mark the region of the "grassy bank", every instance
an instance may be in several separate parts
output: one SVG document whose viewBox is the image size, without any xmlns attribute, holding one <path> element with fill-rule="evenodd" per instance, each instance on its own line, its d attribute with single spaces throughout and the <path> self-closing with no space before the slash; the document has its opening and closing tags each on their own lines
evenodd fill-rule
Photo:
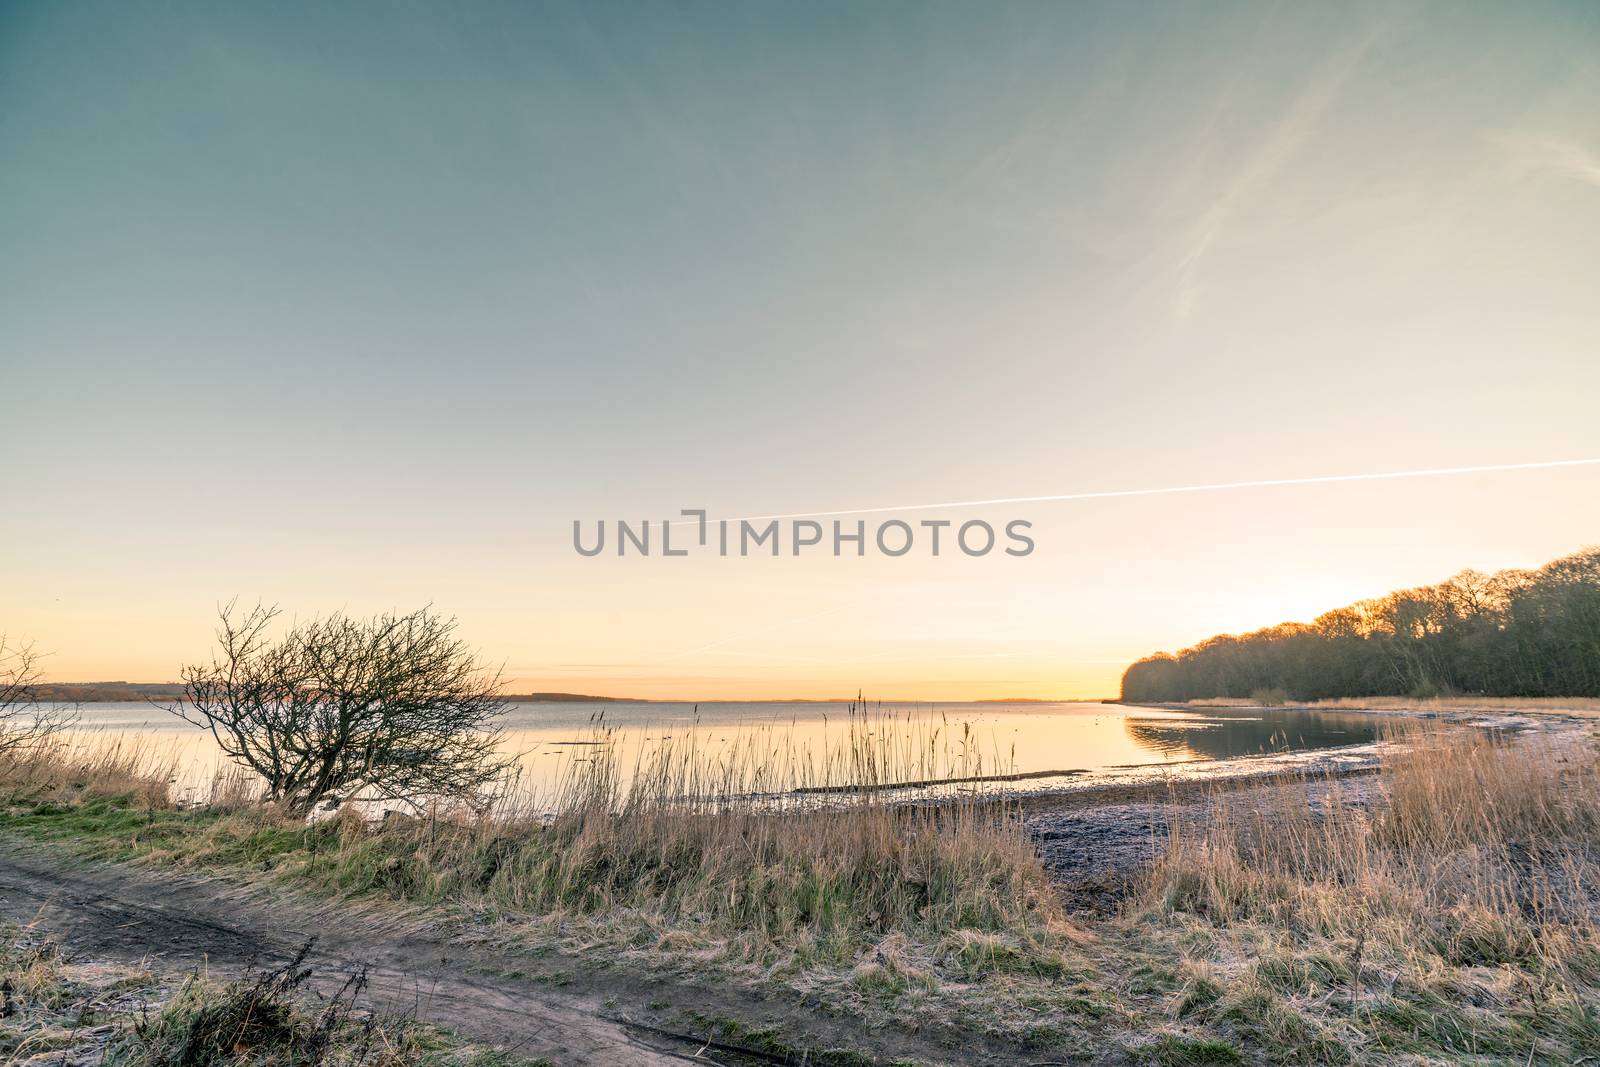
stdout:
<svg viewBox="0 0 1600 1067">
<path fill-rule="evenodd" d="M 373 819 L 349 805 L 335 816 L 308 823 L 256 802 L 240 778 L 221 780 L 203 806 L 178 806 L 168 788 L 172 769 L 139 748 L 54 742 L 0 770 L 9 798 L 5 821 L 12 829 L 157 863 L 248 868 L 343 893 L 384 895 L 413 904 L 464 904 L 511 915 L 635 916 L 662 929 L 686 925 L 781 946 L 806 945 L 848 954 L 893 933 L 935 934 L 966 928 L 1051 941 L 1067 926 L 1053 888 L 1034 857 L 1013 809 L 999 799 L 954 786 L 915 806 L 895 800 L 894 783 L 982 775 L 984 762 L 930 736 L 911 737 L 887 719 L 862 714 L 835 747 L 824 753 L 784 751 L 771 734 L 759 731 L 710 760 L 691 740 L 664 741 L 624 773 L 601 744 L 572 761 L 554 795 L 507 800 L 490 816 L 443 810 Z M 835 793 L 846 780 L 860 789 Z"/>
<path fill-rule="evenodd" d="M 305 826 L 235 794 L 212 806 L 182 810 L 168 801 L 159 769 L 140 765 L 136 753 L 54 753 L 5 769 L 5 824 L 11 831 L 145 863 L 229 869 L 295 887 L 471 914 L 508 952 L 603 950 L 610 967 L 797 992 L 824 1010 L 873 1024 L 988 1035 L 1024 1062 L 1286 1063 L 1571 1062 L 1600 1048 L 1600 760 L 1591 737 L 1570 733 L 1504 739 L 1460 727 L 1415 727 L 1383 756 L 1375 804 L 1343 804 L 1338 781 L 1313 793 L 1290 780 L 1262 790 L 1260 803 L 1219 802 L 1203 819 L 1179 819 L 1161 860 L 1114 913 L 1067 915 L 1010 807 L 979 794 L 950 792 L 943 806 L 898 806 L 880 789 L 861 791 L 826 809 L 743 800 L 747 774 L 731 764 L 696 768 L 692 751 L 665 752 L 625 778 L 603 759 L 581 766 L 553 820 L 506 812 L 494 819 L 396 818 L 372 825 L 348 815 Z M 879 784 L 925 778 L 901 742 L 859 739 L 856 767 Z"/>
<path fill-rule="evenodd" d="M 1575 1062 L 1600 1053 L 1600 765 L 1590 737 L 1536 735 L 1510 742 L 1476 730 L 1415 728 L 1384 761 L 1381 804 L 1371 811 L 1330 801 L 1319 810 L 1293 795 L 1267 808 L 1231 806 L 1201 831 L 1178 831 L 1128 921 L 1128 933 L 1171 946 L 1179 961 L 1170 1009 L 1177 1020 L 1301 1062 L 1406 1062 L 1408 1056 L 1451 1062 Z"/>
</svg>

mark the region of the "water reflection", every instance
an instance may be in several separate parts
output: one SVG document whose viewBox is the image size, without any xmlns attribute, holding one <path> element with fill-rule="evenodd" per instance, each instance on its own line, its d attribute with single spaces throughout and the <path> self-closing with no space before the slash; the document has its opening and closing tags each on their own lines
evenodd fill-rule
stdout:
<svg viewBox="0 0 1600 1067">
<path fill-rule="evenodd" d="M 1221 760 L 1259 754 L 1304 751 L 1371 742 L 1378 738 L 1378 722 L 1375 716 L 1352 713 L 1310 712 L 1268 708 L 1243 710 L 1221 709 L 1179 719 L 1130 716 L 1124 720 L 1124 730 L 1136 744 L 1167 759 Z"/>
<path fill-rule="evenodd" d="M 1033 704 L 950 704 L 884 706 L 895 738 L 880 738 L 886 746 L 939 749 L 939 759 L 925 760 L 913 752 L 902 763 L 907 781 L 927 778 L 929 769 L 945 775 L 1010 775 L 1023 787 L 1049 786 L 1047 779 L 1125 773 L 1125 769 L 1224 760 L 1266 753 L 1300 752 L 1375 741 L 1379 720 L 1374 716 L 1275 709 L 1174 711 L 1155 708 L 1065 702 Z M 506 747 L 520 761 L 523 786 L 537 793 L 554 786 L 572 768 L 597 756 L 599 743 L 624 775 L 646 754 L 665 743 L 690 744 L 709 761 L 734 759 L 779 767 L 772 783 L 839 785 L 838 777 L 815 767 L 847 739 L 850 728 L 843 704 L 517 704 L 506 707 Z M 103 739 L 141 740 L 170 755 L 181 789 L 204 789 L 222 758 L 208 734 L 142 704 L 91 704 L 82 706 L 82 725 Z"/>
</svg>

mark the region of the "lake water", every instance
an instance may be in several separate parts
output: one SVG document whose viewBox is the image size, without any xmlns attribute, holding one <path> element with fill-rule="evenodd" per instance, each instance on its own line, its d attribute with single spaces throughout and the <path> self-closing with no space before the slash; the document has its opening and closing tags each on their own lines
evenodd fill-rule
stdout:
<svg viewBox="0 0 1600 1067">
<path fill-rule="evenodd" d="M 863 776 L 885 786 L 941 777 L 1004 778 L 1006 788 L 1042 789 L 1090 780 L 1145 776 L 1154 773 L 1202 774 L 1217 762 L 1261 755 L 1305 753 L 1371 743 L 1377 739 L 1379 718 L 1366 714 L 1263 709 L 1197 709 L 1184 711 L 1093 703 L 951 703 L 884 705 L 852 717 L 848 705 L 821 703 L 519 703 L 506 706 L 506 746 L 520 761 L 524 786 L 536 794 L 556 787 L 564 776 L 597 758 L 613 758 L 624 773 L 664 748 L 693 753 L 699 763 L 726 769 L 734 778 L 762 791 L 855 784 Z M 147 704 L 97 703 L 79 707 L 81 728 L 101 736 L 137 736 L 175 762 L 181 787 L 201 790 L 223 760 L 209 734 Z"/>
</svg>

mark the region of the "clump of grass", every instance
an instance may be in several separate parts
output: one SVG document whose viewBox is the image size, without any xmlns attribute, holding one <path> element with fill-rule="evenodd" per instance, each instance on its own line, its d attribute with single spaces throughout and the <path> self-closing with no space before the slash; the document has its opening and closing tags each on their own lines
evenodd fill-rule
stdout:
<svg viewBox="0 0 1600 1067">
<path fill-rule="evenodd" d="M 68 1052 L 91 1051 L 103 1054 L 106 1042 L 99 1038 L 101 1020 L 131 992 L 152 984 L 148 976 L 133 969 L 104 965 L 71 965 L 64 960 L 57 944 L 34 929 L 5 924 L 0 930 L 0 1059 L 7 1063 L 48 1059 L 66 1063 Z"/>
<path fill-rule="evenodd" d="M 1228 1041 L 1210 1038 L 1200 1038 L 1171 1034 L 1166 1034 L 1157 1039 L 1149 1048 L 1150 1057 L 1162 1067 L 1208 1067 L 1243 1063 L 1244 1058 L 1236 1045 Z"/>
<path fill-rule="evenodd" d="M 0 1018 L 11 1015 L 19 1002 L 36 1002 L 55 1007 L 64 1000 L 66 990 L 58 944 L 53 941 L 24 939 L 11 932 L 0 947 Z"/>
<path fill-rule="evenodd" d="M 306 987 L 311 976 L 304 949 L 287 965 L 225 983 L 197 973 L 180 982 L 134 966 L 85 961 L 68 963 L 55 943 L 34 930 L 6 925 L 0 932 L 0 1060 L 6 1063 L 102 1064 L 106 1067 L 428 1067 L 550 1067 L 544 1060 L 529 1064 L 506 1054 L 473 1046 L 406 1016 L 371 1013 L 358 1004 L 365 980 L 358 973 L 331 996 L 318 998 Z"/>
<path fill-rule="evenodd" d="M 1513 739 L 1494 731 L 1408 724 L 1395 730 L 1401 747 L 1389 755 L 1385 780 L 1388 805 L 1375 827 L 1381 846 L 1438 853 L 1475 847 L 1537 847 L 1546 843 L 1564 847 L 1600 843 L 1600 761 L 1591 739 L 1541 734 Z"/>
<path fill-rule="evenodd" d="M 304 987 L 313 972 L 304 964 L 312 945 L 308 942 L 287 964 L 223 986 L 194 976 L 157 1011 L 143 1013 L 111 1058 L 128 1067 L 193 1067 L 216 1063 L 268 1063 L 285 1067 L 315 1067 L 338 1064 L 360 1067 L 414 1063 L 418 1059 L 412 1036 L 403 1020 L 383 1020 L 357 1011 L 356 1003 L 367 983 L 363 972 L 353 975 L 313 1013 L 306 1009 Z"/>
</svg>

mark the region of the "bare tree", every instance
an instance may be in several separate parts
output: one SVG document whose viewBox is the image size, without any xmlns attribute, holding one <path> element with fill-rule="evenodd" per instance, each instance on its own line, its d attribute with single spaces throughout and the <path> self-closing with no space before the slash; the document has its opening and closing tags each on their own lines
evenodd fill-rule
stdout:
<svg viewBox="0 0 1600 1067">
<path fill-rule="evenodd" d="M 33 643 L 12 643 L 6 634 L 0 633 L 0 756 L 13 755 L 32 747 L 47 737 L 77 722 L 76 713 L 40 700 L 37 689 L 42 677 L 38 653 Z"/>
<path fill-rule="evenodd" d="M 323 800 L 344 801 L 357 795 L 418 805 L 441 797 L 482 804 L 510 763 L 500 750 L 498 673 L 487 669 L 455 634 L 455 619 L 442 619 L 426 608 L 406 615 L 385 614 L 363 621 L 338 614 L 295 625 L 276 643 L 267 634 L 279 610 L 261 606 L 236 612 L 232 603 L 219 611 L 218 650 L 210 664 L 184 667 L 185 701 L 167 710 L 209 731 L 230 759 L 260 774 L 267 784 L 267 797 L 302 815 Z"/>
</svg>

